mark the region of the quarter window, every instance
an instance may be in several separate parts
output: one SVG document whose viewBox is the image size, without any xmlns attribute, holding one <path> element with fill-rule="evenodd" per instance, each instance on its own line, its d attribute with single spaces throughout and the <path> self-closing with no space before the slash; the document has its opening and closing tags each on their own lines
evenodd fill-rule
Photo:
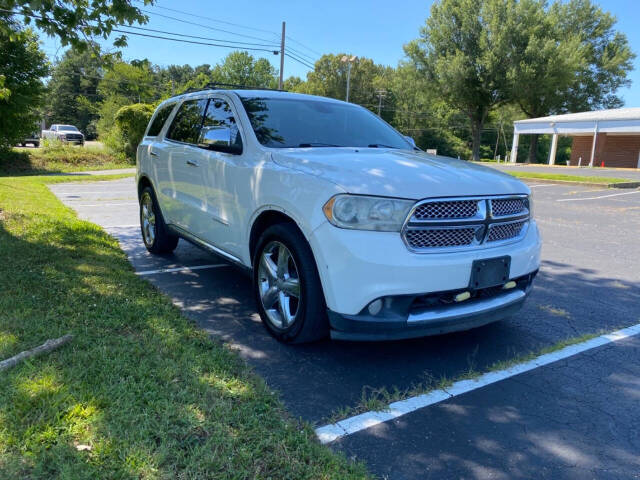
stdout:
<svg viewBox="0 0 640 480">
<path fill-rule="evenodd" d="M 207 104 L 207 99 L 201 99 L 199 100 L 186 100 L 179 108 L 167 134 L 167 138 L 186 143 L 196 144 L 198 140 L 199 135 L 202 124 L 204 112 Z"/>
<path fill-rule="evenodd" d="M 168 118 L 175 104 L 168 104 L 159 109 L 155 116 L 147 133 L 147 136 L 157 136 L 160 132 L 164 124 Z"/>
</svg>

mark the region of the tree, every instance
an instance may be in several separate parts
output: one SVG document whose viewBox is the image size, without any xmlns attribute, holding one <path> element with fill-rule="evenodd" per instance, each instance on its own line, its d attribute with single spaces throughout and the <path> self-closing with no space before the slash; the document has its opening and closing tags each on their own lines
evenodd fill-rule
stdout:
<svg viewBox="0 0 640 480">
<path fill-rule="evenodd" d="M 121 133 L 122 138 L 124 142 L 124 153 L 131 158 L 135 158 L 136 150 L 142 139 L 147 126 L 155 109 L 153 105 L 143 104 L 134 104 L 125 106 L 119 109 L 115 116 L 115 122 L 117 127 Z"/>
<path fill-rule="evenodd" d="M 622 106 L 622 101 L 614 94 L 619 87 L 628 83 L 627 74 L 632 68 L 631 60 L 635 58 L 624 35 L 614 30 L 615 19 L 586 0 L 573 0 L 567 3 L 556 2 L 546 11 L 544 2 L 537 0 L 519 0 L 515 10 L 518 27 L 515 32 L 509 57 L 516 60 L 512 62 L 508 76 L 512 86 L 512 96 L 527 117 L 532 118 L 562 113 Z M 528 162 L 536 162 L 538 144 L 538 135 L 531 135 Z"/>
<path fill-rule="evenodd" d="M 346 99 L 346 89 L 348 69 L 348 64 L 340 60 L 345 54 L 339 53 L 337 54 L 325 54 L 315 63 L 314 70 L 308 73 L 306 83 L 296 86 L 296 91 L 325 96 L 342 100 Z M 350 78 L 350 102 L 370 107 L 375 110 L 378 104 L 377 89 L 391 84 L 393 69 L 375 64 L 371 58 L 359 57 L 352 63 Z"/>
<path fill-rule="evenodd" d="M 49 35 L 59 37 L 63 45 L 71 45 L 80 49 L 85 49 L 90 43 L 89 39 L 100 36 L 106 39 L 118 25 L 137 23 L 146 23 L 148 18 L 139 8 L 133 5 L 133 0 L 121 0 L 108 2 L 79 0 L 36 1 L 30 0 L 2 0 L 2 8 L 13 11 L 24 17 L 25 24 L 35 23 L 35 25 Z M 119 47 L 126 46 L 126 35 L 121 35 L 115 40 L 114 45 Z M 154 0 L 141 0 L 144 5 L 154 4 Z"/>
<path fill-rule="evenodd" d="M 431 14 L 421 32 L 421 38 L 406 45 L 405 52 L 430 82 L 430 84 L 449 105 L 464 112 L 471 124 L 472 136 L 472 160 L 480 160 L 480 135 L 487 116 L 493 107 L 510 100 L 510 92 L 507 77 L 509 63 L 505 57 L 505 52 L 509 51 L 513 29 L 518 27 L 514 24 L 513 11 L 515 0 L 444 0 L 431 6 Z"/>
<path fill-rule="evenodd" d="M 47 124 L 56 123 L 74 124 L 89 138 L 94 138 L 97 134 L 95 123 L 98 118 L 98 108 L 103 96 L 98 93 L 98 88 L 103 72 L 103 62 L 102 57 L 93 52 L 99 52 L 99 47 L 95 45 L 91 50 L 68 49 L 61 60 L 54 66 L 48 85 L 47 107 L 45 117 Z"/>
<path fill-rule="evenodd" d="M 464 116 L 457 110 L 450 107 L 443 101 L 430 85 L 429 81 L 416 67 L 412 62 L 400 62 L 395 72 L 390 90 L 393 97 L 392 117 L 389 122 L 401 132 L 414 138 L 418 146 L 424 149 L 436 149 L 441 155 L 468 157 L 470 150 L 462 138 L 468 135 L 469 130 L 461 125 L 466 125 Z"/>
<path fill-rule="evenodd" d="M 216 82 L 259 87 L 275 88 L 277 84 L 276 72 L 274 68 L 267 59 L 263 58 L 256 59 L 246 51 L 234 51 L 226 56 L 222 63 L 215 66 L 211 73 L 211 80 Z"/>
<path fill-rule="evenodd" d="M 41 79 L 48 74 L 49 66 L 44 53 L 40 50 L 37 36 L 29 29 L 22 29 L 14 22 L 0 18 L 2 25 L 0 29 L 0 148 L 7 148 L 23 139 L 37 129 L 36 125 L 40 116 L 38 110 L 43 101 L 44 85 Z"/>
</svg>

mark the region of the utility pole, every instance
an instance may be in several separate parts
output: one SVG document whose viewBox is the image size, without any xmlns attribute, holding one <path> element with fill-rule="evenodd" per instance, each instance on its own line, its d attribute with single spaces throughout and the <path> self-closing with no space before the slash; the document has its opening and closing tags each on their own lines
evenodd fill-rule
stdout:
<svg viewBox="0 0 640 480">
<path fill-rule="evenodd" d="M 280 62 L 279 83 L 279 90 L 283 90 L 283 76 L 285 49 L 285 23 L 283 20 L 282 25 L 282 34 L 281 38 L 280 57 Z"/>
<path fill-rule="evenodd" d="M 380 118 L 381 114 L 382 101 L 386 96 L 386 90 L 382 89 L 376 91 L 377 94 L 379 99 L 378 110 L 378 115 Z"/>
</svg>

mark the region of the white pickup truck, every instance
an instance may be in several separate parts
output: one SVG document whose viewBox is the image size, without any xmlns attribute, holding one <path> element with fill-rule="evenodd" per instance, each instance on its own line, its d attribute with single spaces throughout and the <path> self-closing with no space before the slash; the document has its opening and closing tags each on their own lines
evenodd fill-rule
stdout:
<svg viewBox="0 0 640 480">
<path fill-rule="evenodd" d="M 257 310 L 269 332 L 281 341 L 299 343 L 325 337 L 363 341 L 399 339 L 457 331 L 482 325 L 516 314 L 528 295 L 540 264 L 541 239 L 532 212 L 531 191 L 524 183 L 509 175 L 464 161 L 427 154 L 381 119 L 362 107 L 328 98 L 266 90 L 221 90 L 210 89 L 174 97 L 159 105 L 137 150 L 137 177 L 142 238 L 149 252 L 162 255 L 174 250 L 181 237 L 243 267 L 251 274 Z"/>
<path fill-rule="evenodd" d="M 41 139 L 53 139 L 68 143 L 76 143 L 84 146 L 85 137 L 75 126 L 71 125 L 54 124 L 47 130 L 43 130 L 41 134 Z"/>
</svg>

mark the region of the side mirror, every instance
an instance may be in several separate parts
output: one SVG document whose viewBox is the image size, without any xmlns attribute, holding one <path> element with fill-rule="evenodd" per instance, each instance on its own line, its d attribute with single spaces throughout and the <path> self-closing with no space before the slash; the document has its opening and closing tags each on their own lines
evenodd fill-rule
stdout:
<svg viewBox="0 0 640 480">
<path fill-rule="evenodd" d="M 405 140 L 406 140 L 410 143 L 413 148 L 417 148 L 415 141 L 411 136 L 404 136 Z"/>
<path fill-rule="evenodd" d="M 212 150 L 235 154 L 238 154 L 242 152 L 242 146 L 237 144 L 233 141 L 238 134 L 237 130 L 233 136 L 231 128 L 224 126 L 210 126 L 208 127 L 203 127 L 201 130 L 198 141 L 198 146 Z"/>
</svg>

